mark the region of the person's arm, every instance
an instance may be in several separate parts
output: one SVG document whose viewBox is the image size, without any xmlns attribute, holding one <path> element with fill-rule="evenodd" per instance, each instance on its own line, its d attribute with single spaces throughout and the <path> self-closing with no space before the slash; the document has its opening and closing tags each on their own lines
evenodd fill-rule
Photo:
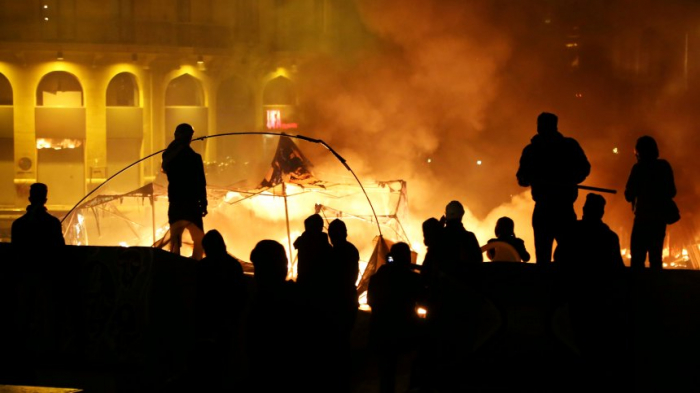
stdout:
<svg viewBox="0 0 700 393">
<path fill-rule="evenodd" d="M 670 164 L 666 161 L 664 161 L 666 165 L 666 184 L 665 189 L 669 198 L 674 198 L 677 192 L 675 183 L 673 170 Z"/>
<path fill-rule="evenodd" d="M 571 159 L 574 164 L 573 167 L 573 180 L 576 184 L 580 184 L 587 178 L 590 173 L 591 167 L 586 155 L 579 143 L 573 139 L 571 139 L 572 143 L 572 147 L 571 151 L 572 155 Z"/>
<path fill-rule="evenodd" d="M 523 187 L 528 187 L 531 185 L 532 169 L 532 159 L 529 145 L 523 149 L 523 151 L 519 163 L 519 167 L 516 176 L 519 185 Z"/>
<path fill-rule="evenodd" d="M 636 163 L 632 168 L 626 184 L 625 191 L 625 198 L 627 202 L 634 204 L 636 198 L 638 194 L 638 167 Z"/>
<path fill-rule="evenodd" d="M 479 263 L 483 262 L 483 254 L 479 245 L 479 243 L 474 233 L 468 232 L 468 248 L 470 255 L 468 256 L 469 260 L 475 262 L 479 262 Z"/>
<path fill-rule="evenodd" d="M 57 219 L 53 222 L 55 223 L 53 231 L 54 231 L 54 236 L 56 240 L 57 245 L 65 245 L 65 240 L 63 236 L 62 226 L 60 220 Z"/>
<path fill-rule="evenodd" d="M 199 165 L 198 172 L 200 173 L 199 177 L 200 177 L 198 186 L 200 190 L 200 195 L 199 199 L 200 207 L 202 214 L 202 216 L 206 216 L 208 213 L 208 203 L 206 185 L 206 179 L 203 164 L 203 162 L 200 155 L 199 157 L 198 164 Z"/>
<path fill-rule="evenodd" d="M 517 245 L 516 249 L 520 255 L 521 258 L 523 262 L 527 262 L 529 261 L 531 257 L 527 250 L 526 249 L 524 242 L 522 239 L 517 238 L 516 241 L 517 241 Z"/>
<path fill-rule="evenodd" d="M 612 254 L 611 256 L 613 265 L 617 268 L 621 268 L 625 266 L 622 258 L 619 239 L 618 235 L 611 231 L 612 234 L 611 237 L 612 248 L 611 246 Z"/>
</svg>

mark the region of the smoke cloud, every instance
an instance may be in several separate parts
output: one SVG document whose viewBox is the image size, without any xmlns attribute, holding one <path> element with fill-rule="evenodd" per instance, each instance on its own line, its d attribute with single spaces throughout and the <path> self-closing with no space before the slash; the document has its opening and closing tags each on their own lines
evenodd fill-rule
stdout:
<svg viewBox="0 0 700 393">
<path fill-rule="evenodd" d="M 657 139 L 662 155 L 674 166 L 683 220 L 669 229 L 694 242 L 693 214 L 700 186 L 692 164 L 700 136 L 693 108 L 700 101 L 697 64 L 700 32 L 691 22 L 698 20 L 700 7 L 692 2 L 628 1 L 455 1 L 416 2 L 360 0 L 356 10 L 363 23 L 358 25 L 345 24 L 338 33 L 348 45 L 342 51 L 299 65 L 300 102 L 312 135 L 325 140 L 344 157 L 362 180 L 405 178 L 408 184 L 413 242 L 420 241 L 420 223 L 429 217 L 440 217 L 449 200 L 460 200 L 469 211 L 464 221 L 468 229 L 475 231 L 482 244 L 492 236 L 496 218 L 507 214 L 516 221 L 516 233 L 525 240 L 533 253 L 530 219 L 532 205 L 528 189 L 519 187 L 515 179 L 520 153 L 535 133 L 536 116 L 543 111 L 559 114 L 559 131 L 578 140 L 591 160 L 592 173 L 584 184 L 618 190 L 618 195 L 605 194 L 608 203 L 604 220 L 619 234 L 624 248 L 629 238 L 633 215 L 622 194 L 627 177 L 634 162 L 633 147 L 637 137 L 648 133 Z M 584 191 L 576 204 L 580 215 Z"/>
</svg>

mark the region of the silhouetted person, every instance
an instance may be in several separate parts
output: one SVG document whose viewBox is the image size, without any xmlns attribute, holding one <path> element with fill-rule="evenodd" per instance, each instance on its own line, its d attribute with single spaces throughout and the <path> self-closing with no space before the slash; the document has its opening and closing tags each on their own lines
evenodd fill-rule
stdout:
<svg viewBox="0 0 700 393">
<path fill-rule="evenodd" d="M 193 241 L 193 249 L 192 258 L 199 260 L 202 256 L 201 240 L 204 235 L 203 222 L 202 217 L 206 216 L 208 202 L 207 198 L 205 173 L 201 156 L 190 147 L 194 131 L 191 125 L 184 123 L 176 127 L 173 140 L 162 155 L 162 170 L 166 173 L 168 180 L 168 199 L 169 203 L 168 216 L 170 227 L 171 243 L 171 252 L 179 254 L 182 241 L 182 235 L 187 229 Z"/>
<path fill-rule="evenodd" d="M 13 222 L 11 228 L 11 240 L 14 256 L 12 262 L 21 262 L 12 266 L 12 272 L 2 272 L 11 276 L 7 284 L 12 285 L 17 294 L 16 303 L 16 315 L 5 317 L 3 323 L 17 327 L 13 340 L 19 344 L 18 348 L 24 348 L 14 360 L 19 362 L 24 369 L 34 367 L 36 355 L 26 350 L 26 343 L 39 341 L 44 345 L 60 345 L 61 333 L 73 327 L 69 317 L 71 309 L 70 304 L 76 299 L 71 297 L 74 276 L 69 277 L 67 273 L 75 273 L 69 264 L 58 263 L 64 260 L 65 244 L 59 219 L 48 213 L 46 207 L 48 188 L 44 183 L 35 183 L 30 186 L 29 195 L 30 204 L 26 209 L 26 213 Z M 3 261 L 9 266 L 9 261 Z"/>
<path fill-rule="evenodd" d="M 359 306 L 357 289 L 356 284 L 359 274 L 359 261 L 360 257 L 359 252 L 353 244 L 347 241 L 347 228 L 344 222 L 339 219 L 335 219 L 329 225 L 328 232 L 333 247 L 330 262 L 329 274 L 326 279 L 329 283 L 330 295 L 334 300 L 334 308 L 338 310 L 342 327 L 348 334 L 354 324 Z"/>
<path fill-rule="evenodd" d="M 313 296 L 324 288 L 326 278 L 324 273 L 327 269 L 328 264 L 331 252 L 331 245 L 329 242 L 328 236 L 323 230 L 323 218 L 318 214 L 313 214 L 305 219 L 304 223 L 305 231 L 297 238 L 293 244 L 298 253 L 297 268 L 297 277 L 296 281 L 305 294 Z"/>
<path fill-rule="evenodd" d="M 583 359 L 588 374 L 587 383 L 592 387 L 598 386 L 602 383 L 611 387 L 623 388 L 622 382 L 628 377 L 626 371 L 631 359 L 625 359 L 625 353 L 629 350 L 626 336 L 629 329 L 626 312 L 626 299 L 628 291 L 625 287 L 622 273 L 624 268 L 618 235 L 602 221 L 606 202 L 602 195 L 587 194 L 582 219 L 576 222 L 562 238 L 554 253 L 555 260 L 562 274 L 561 287 L 561 294 L 569 305 L 569 313 L 576 344 Z"/>
<path fill-rule="evenodd" d="M 250 258 L 254 266 L 255 293 L 249 313 L 247 331 L 247 352 L 250 360 L 251 390 L 258 392 L 287 391 L 327 391 L 330 383 L 330 370 L 338 365 L 328 363 L 328 331 L 324 316 L 318 314 L 300 294 L 298 283 L 286 279 L 288 271 L 288 261 L 284 247 L 278 242 L 271 240 L 261 240 L 252 251 Z"/>
<path fill-rule="evenodd" d="M 591 193 L 586 196 L 586 201 L 583 207 L 583 218 L 573 224 L 567 233 L 563 235 L 555 251 L 555 261 L 561 264 L 568 269 L 584 269 L 590 271 L 601 272 L 624 268 L 624 263 L 622 259 L 619 238 L 617 234 L 608 227 L 602 220 L 606 202 L 603 196 Z"/>
<path fill-rule="evenodd" d="M 577 220 L 574 205 L 578 195 L 577 185 L 584 181 L 590 172 L 590 164 L 583 150 L 575 139 L 563 136 L 558 130 L 558 119 L 556 115 L 544 112 L 537 117 L 537 134 L 531 139 L 531 143 L 523 149 L 516 177 L 520 186 L 531 187 L 532 197 L 535 203 L 532 219 L 537 264 L 549 264 L 552 259 L 552 249 L 554 240 L 558 240 L 563 231 Z"/>
<path fill-rule="evenodd" d="M 637 141 L 635 148 L 637 163 L 633 166 L 626 185 L 625 194 L 626 200 L 632 204 L 635 216 L 631 237 L 631 268 L 643 268 L 648 255 L 650 269 L 659 270 L 663 268 L 662 259 L 663 246 L 666 230 L 665 208 L 676 195 L 676 189 L 672 167 L 666 160 L 659 158 L 659 150 L 656 142 L 651 136 L 642 136 Z"/>
<path fill-rule="evenodd" d="M 351 346 L 351 335 L 357 316 L 359 304 L 356 284 L 359 274 L 359 252 L 353 244 L 347 241 L 347 228 L 344 222 L 338 218 L 329 223 L 328 232 L 333 248 L 328 265 L 326 281 L 327 289 L 320 297 L 328 296 L 327 308 L 331 321 L 337 330 L 336 342 L 338 349 L 332 352 L 337 356 L 338 387 L 348 387 L 352 369 Z"/>
<path fill-rule="evenodd" d="M 477 239 L 474 233 L 466 230 L 462 222 L 462 219 L 465 212 L 461 203 L 457 201 L 451 201 L 446 205 L 444 219 L 445 226 L 442 232 L 442 237 L 440 242 L 441 252 L 441 258 L 438 269 L 445 274 L 452 276 L 462 273 L 477 266 L 483 262 L 483 255 Z"/>
<path fill-rule="evenodd" d="M 436 373 L 437 344 L 434 338 L 439 335 L 435 328 L 433 321 L 439 313 L 438 309 L 440 304 L 440 274 L 438 267 L 442 259 L 441 254 L 443 250 L 441 245 L 444 226 L 438 219 L 431 217 L 422 223 L 423 242 L 426 247 L 426 251 L 420 272 L 424 291 L 424 296 L 419 305 L 427 310 L 425 334 L 419 336 L 417 342 L 417 354 L 412 367 L 409 390 L 425 389 L 426 392 L 432 384 Z"/>
<path fill-rule="evenodd" d="M 263 240 L 257 243 L 249 256 L 254 266 L 254 277 L 256 292 L 251 306 L 247 330 L 247 351 L 250 361 L 251 381 L 251 391 L 261 392 L 280 391 L 299 385 L 300 357 L 301 344 L 303 330 L 301 324 L 303 305 L 300 299 L 296 283 L 286 280 L 288 269 L 288 262 L 285 249 L 281 244 L 273 240 Z"/>
<path fill-rule="evenodd" d="M 46 185 L 42 183 L 35 183 L 30 186 L 29 199 L 30 204 L 26 209 L 26 213 L 22 216 L 14 221 L 11 228 L 11 243 L 24 249 L 37 251 L 53 247 L 65 245 L 65 241 L 63 237 L 62 228 L 60 220 L 48 213 L 45 204 L 47 200 L 48 189 Z"/>
<path fill-rule="evenodd" d="M 442 237 L 443 226 L 438 219 L 431 217 L 422 223 L 423 242 L 426 247 L 426 251 L 422 265 L 421 274 L 425 286 L 429 289 L 434 284 L 437 277 L 440 258 L 440 244 Z"/>
<path fill-rule="evenodd" d="M 524 241 L 516 236 L 514 232 L 514 223 L 512 219 L 508 217 L 502 217 L 497 220 L 495 231 L 496 238 L 489 239 L 487 243 L 491 243 L 497 241 L 504 242 L 510 245 L 517 251 L 520 258 L 523 262 L 528 262 L 530 259 L 530 254 L 526 249 Z M 487 253 L 492 260 L 495 254 L 495 250 L 489 250 Z"/>
<path fill-rule="evenodd" d="M 197 291 L 195 303 L 196 317 L 195 325 L 197 329 L 197 350 L 193 364 L 197 378 L 200 387 L 207 386 L 221 391 L 225 368 L 232 359 L 234 342 L 238 331 L 238 326 L 246 295 L 243 271 L 241 264 L 235 258 L 228 254 L 224 239 L 218 231 L 210 230 L 204 236 L 202 242 L 203 248 L 206 255 L 197 265 Z"/>
<path fill-rule="evenodd" d="M 410 351 L 414 345 L 418 327 L 418 319 L 416 311 L 417 302 L 423 297 L 423 287 L 420 275 L 411 268 L 411 252 L 409 246 L 405 243 L 401 242 L 393 245 L 387 257 L 387 263 L 381 266 L 374 275 L 370 278 L 367 297 L 368 303 L 371 308 L 370 331 L 370 344 L 377 352 L 380 370 L 380 392 L 394 392 L 396 388 L 396 374 L 399 357 Z"/>
</svg>

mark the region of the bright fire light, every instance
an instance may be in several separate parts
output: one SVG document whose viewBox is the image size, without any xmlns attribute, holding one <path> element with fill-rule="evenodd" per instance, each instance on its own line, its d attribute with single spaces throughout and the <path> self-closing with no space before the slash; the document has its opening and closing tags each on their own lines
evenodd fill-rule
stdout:
<svg viewBox="0 0 700 393">
<path fill-rule="evenodd" d="M 67 149 L 73 149 L 82 146 L 82 140 L 72 139 L 61 139 L 41 138 L 37 138 L 36 143 L 36 149 L 52 149 L 56 150 Z"/>
</svg>

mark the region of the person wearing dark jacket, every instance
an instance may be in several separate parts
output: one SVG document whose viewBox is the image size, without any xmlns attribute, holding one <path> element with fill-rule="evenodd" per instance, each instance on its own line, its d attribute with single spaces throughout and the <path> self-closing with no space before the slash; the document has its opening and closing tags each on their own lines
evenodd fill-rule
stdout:
<svg viewBox="0 0 700 393">
<path fill-rule="evenodd" d="M 202 245 L 206 256 L 197 263 L 197 290 L 195 300 L 195 323 L 197 339 L 192 365 L 197 381 L 204 390 L 215 391 L 222 389 L 227 366 L 234 359 L 235 343 L 239 330 L 239 325 L 246 298 L 246 285 L 242 267 L 239 261 L 228 253 L 223 237 L 217 230 L 210 230 L 203 236 Z"/>
<path fill-rule="evenodd" d="M 461 274 L 479 265 L 483 262 L 483 255 L 477 239 L 474 233 L 466 230 L 462 222 L 465 211 L 462 204 L 457 201 L 451 201 L 446 206 L 443 218 L 444 226 L 439 244 L 440 250 L 440 259 L 438 269 L 441 272 L 449 276 L 453 276 Z"/>
<path fill-rule="evenodd" d="M 539 115 L 537 121 L 537 133 L 523 150 L 516 176 L 520 186 L 531 187 L 531 192 L 535 205 L 532 218 L 532 224 L 534 233 L 536 264 L 549 264 L 552 259 L 552 251 L 554 240 L 558 240 L 563 232 L 578 219 L 573 204 L 579 195 L 577 185 L 583 182 L 590 173 L 590 164 L 582 148 L 575 139 L 563 136 L 558 130 L 558 116 L 545 112 Z"/>
<path fill-rule="evenodd" d="M 301 291 L 310 296 L 317 296 L 324 286 L 326 277 L 324 276 L 331 253 L 331 246 L 328 236 L 323 230 L 323 218 L 318 214 L 313 214 L 305 219 L 304 223 L 305 231 L 294 241 L 293 246 L 298 251 L 297 272 L 297 277 L 296 281 L 299 285 Z"/>
<path fill-rule="evenodd" d="M 573 225 L 567 233 L 563 235 L 554 253 L 555 261 L 570 269 L 576 270 L 583 269 L 596 272 L 619 270 L 625 266 L 622 259 L 619 238 L 617 234 L 608 227 L 602 220 L 606 201 L 602 195 L 589 193 L 583 208 L 583 217 Z"/>
<path fill-rule="evenodd" d="M 336 375 L 332 369 L 338 365 L 329 360 L 329 340 L 325 317 L 319 314 L 315 308 L 310 306 L 301 294 L 297 283 L 286 279 L 288 274 L 288 261 L 285 248 L 275 240 L 260 240 L 251 252 L 250 259 L 254 266 L 255 289 L 251 302 L 246 325 L 246 344 L 250 368 L 250 388 L 241 390 L 262 393 L 288 391 L 318 392 L 339 391 L 332 376 Z"/>
<path fill-rule="evenodd" d="M 329 284 L 329 289 L 328 294 L 333 303 L 332 307 L 336 312 L 340 314 L 341 325 L 349 333 L 354 324 L 359 305 L 356 284 L 359 274 L 359 263 L 360 257 L 358 249 L 351 242 L 347 241 L 347 228 L 344 222 L 339 219 L 335 219 L 329 225 L 328 231 L 332 246 L 331 260 L 329 262 L 328 276 L 326 279 Z"/>
<path fill-rule="evenodd" d="M 567 233 L 563 235 L 554 253 L 555 262 L 562 274 L 560 282 L 556 285 L 560 288 L 561 298 L 568 303 L 569 315 L 574 341 L 586 365 L 591 368 L 590 377 L 586 382 L 592 386 L 598 386 L 602 383 L 624 389 L 627 365 L 633 363 L 625 354 L 630 352 L 625 331 L 629 330 L 626 311 L 629 307 L 625 299 L 627 295 L 624 284 L 623 274 L 625 267 L 622 259 L 618 235 L 602 221 L 606 202 L 603 196 L 591 193 L 586 196 L 582 219 L 576 222 Z"/>
<path fill-rule="evenodd" d="M 416 306 L 423 296 L 423 288 L 421 276 L 411 268 L 411 252 L 409 246 L 405 243 L 401 242 L 393 245 L 387 257 L 387 263 L 381 266 L 374 275 L 370 277 L 367 296 L 368 304 L 371 308 L 370 329 L 370 344 L 378 353 L 380 372 L 380 392 L 395 392 L 396 382 L 396 369 L 398 360 L 401 355 L 412 351 L 418 328 L 418 319 L 416 311 Z"/>
<path fill-rule="evenodd" d="M 659 158 L 659 151 L 656 141 L 650 136 L 642 136 L 637 141 L 635 148 L 637 163 L 633 166 L 625 188 L 625 199 L 632 204 L 635 217 L 631 237 L 631 243 L 630 247 L 632 268 L 644 268 L 648 253 L 649 265 L 651 269 L 659 270 L 663 269 L 662 254 L 666 228 L 665 210 L 671 203 L 676 194 L 676 189 L 672 167 L 666 160 Z"/>
<path fill-rule="evenodd" d="M 204 235 L 203 222 L 203 217 L 207 215 L 207 204 L 206 181 L 203 164 L 202 157 L 193 150 L 190 145 L 194 131 L 191 125 L 184 123 L 176 127 L 173 140 L 162 155 L 162 169 L 168 179 L 168 199 L 169 203 L 168 216 L 170 226 L 171 246 L 171 252 L 179 254 L 184 231 L 188 230 L 193 241 L 193 248 L 192 259 L 200 260 L 203 253 L 201 242 Z"/>
<path fill-rule="evenodd" d="M 491 239 L 486 243 L 490 243 L 498 241 L 504 242 L 512 246 L 517 252 L 520 258 L 524 262 L 528 262 L 530 259 L 530 255 L 526 248 L 523 240 L 515 236 L 514 231 L 514 223 L 512 219 L 508 217 L 502 217 L 497 220 L 495 230 L 496 238 Z M 495 250 L 489 250 L 487 254 L 488 254 L 490 258 L 493 258 L 495 254 Z"/>
<path fill-rule="evenodd" d="M 29 198 L 30 204 L 26 209 L 26 213 L 12 223 L 11 230 L 11 240 L 12 244 L 23 248 L 38 250 L 36 248 L 61 246 L 65 245 L 65 241 L 63 237 L 62 228 L 60 220 L 47 212 L 45 205 L 47 201 L 48 187 L 42 183 L 35 183 L 30 186 Z"/>
</svg>

